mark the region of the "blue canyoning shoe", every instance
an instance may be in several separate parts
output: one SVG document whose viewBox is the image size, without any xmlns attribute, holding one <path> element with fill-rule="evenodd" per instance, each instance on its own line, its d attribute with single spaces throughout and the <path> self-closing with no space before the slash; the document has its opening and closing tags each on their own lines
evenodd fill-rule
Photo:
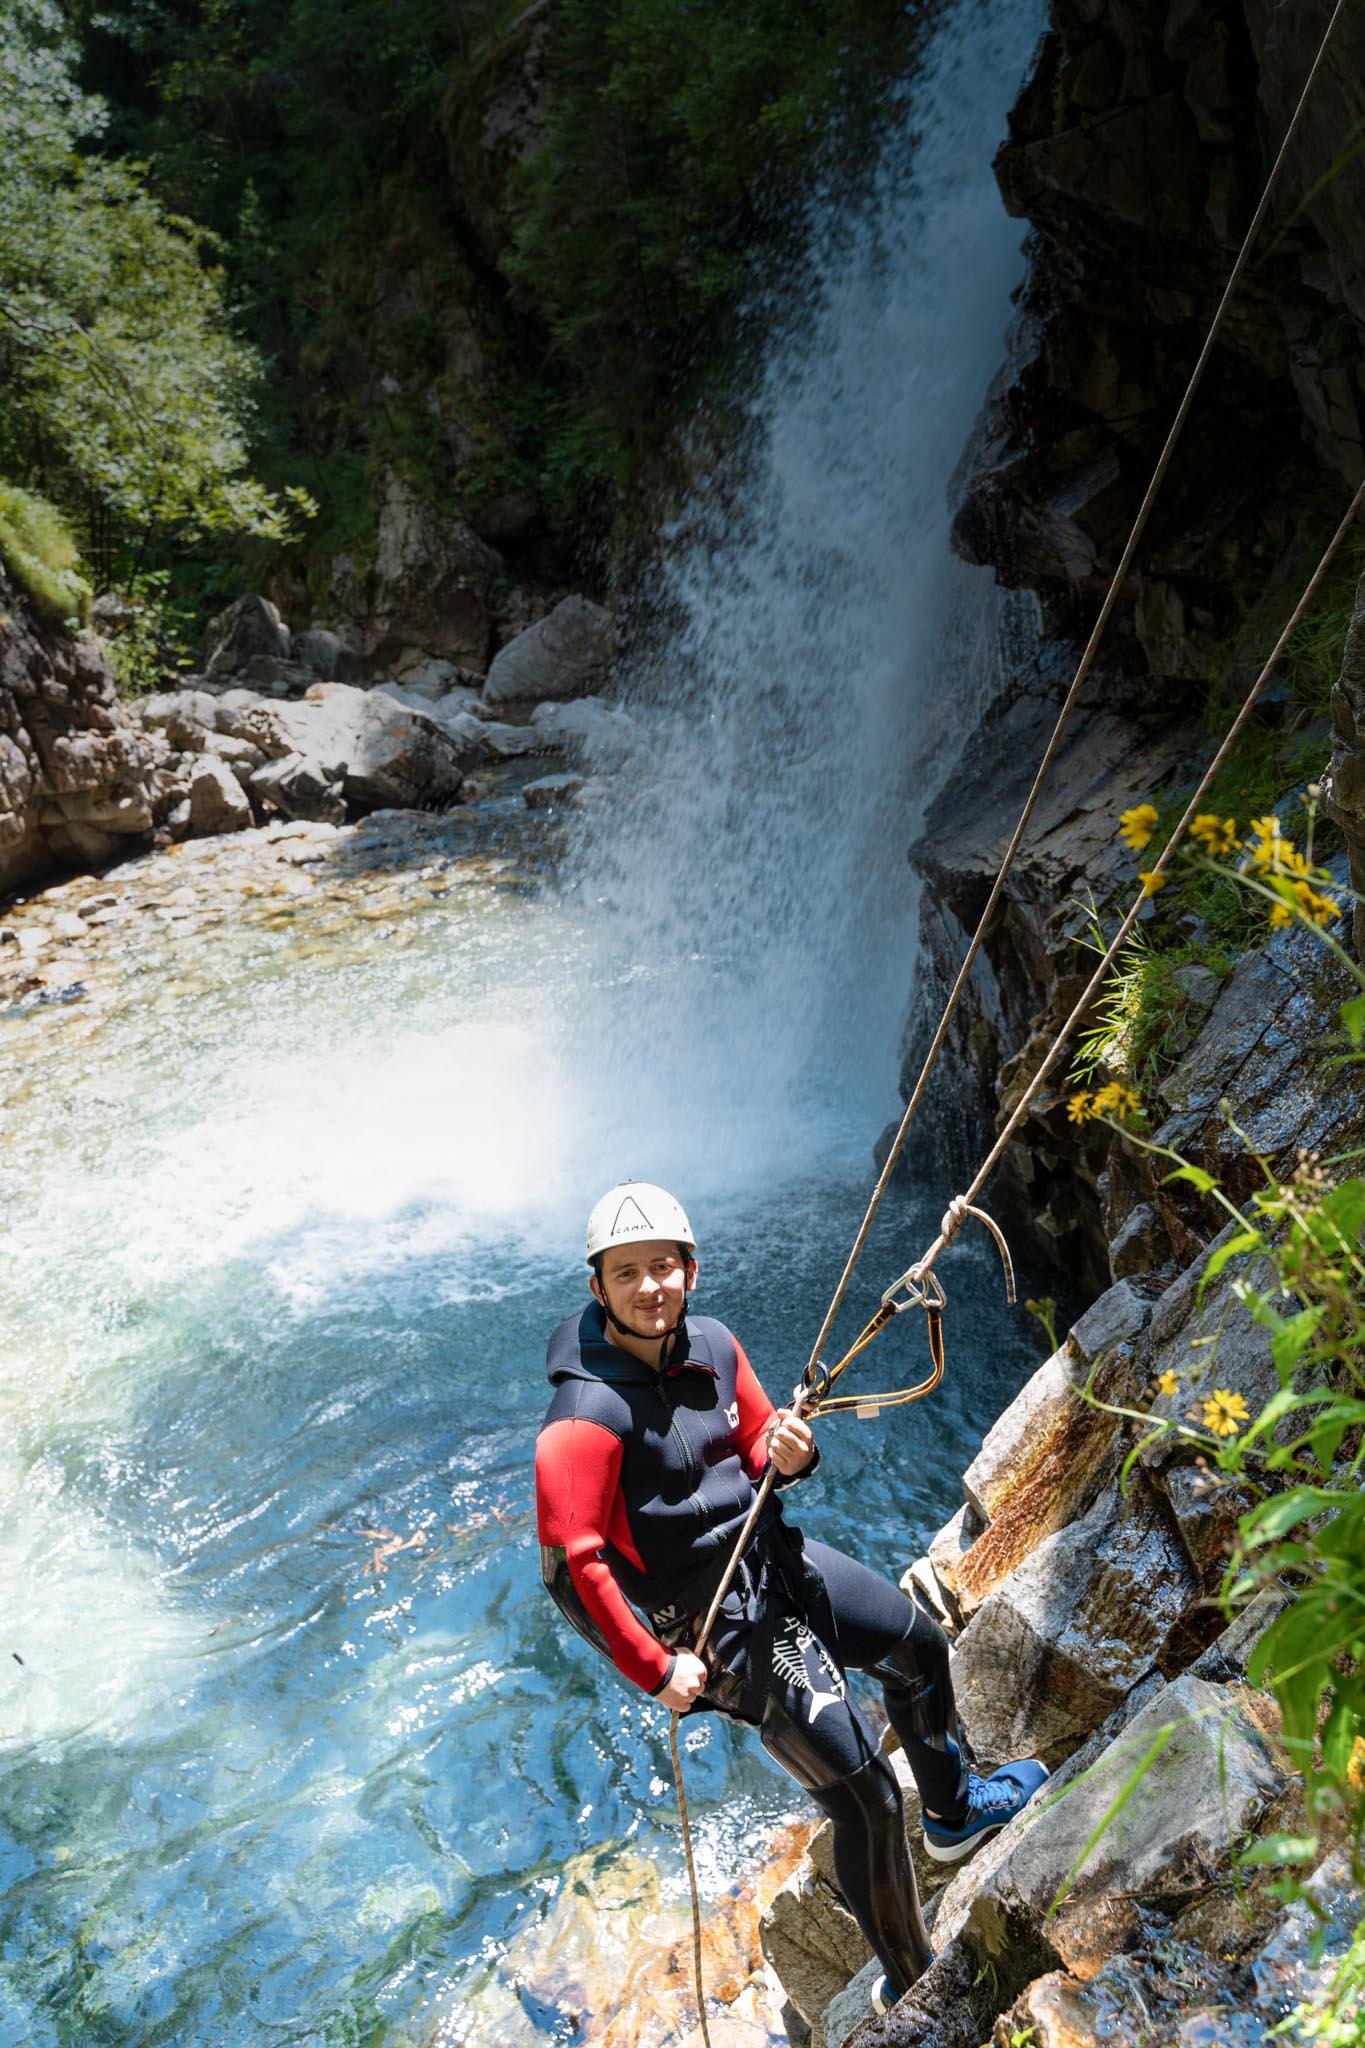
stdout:
<svg viewBox="0 0 1365 2048">
<path fill-rule="evenodd" d="M 987 1778 L 970 1772 L 967 1815 L 960 1825 L 951 1828 L 944 1821 L 924 1815 L 923 1827 L 925 1848 L 929 1856 L 938 1862 L 955 1862 L 969 1855 L 982 1843 L 1002 1830 L 1024 1807 L 1049 1776 L 1045 1768 L 1037 1760 L 1023 1760 L 1001 1766 Z"/>
</svg>

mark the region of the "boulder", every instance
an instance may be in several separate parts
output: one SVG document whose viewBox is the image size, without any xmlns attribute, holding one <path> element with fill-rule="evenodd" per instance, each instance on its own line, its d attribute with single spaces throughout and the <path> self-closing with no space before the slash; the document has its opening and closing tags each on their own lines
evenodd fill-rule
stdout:
<svg viewBox="0 0 1365 2048">
<path fill-rule="evenodd" d="M 638 750 L 641 734 L 636 720 L 623 708 L 589 697 L 574 701 L 538 703 L 531 715 L 531 724 L 545 745 L 560 747 L 598 768 L 608 769 L 617 767 Z"/>
<path fill-rule="evenodd" d="M 346 682 L 355 680 L 359 671 L 359 663 L 355 652 L 341 636 L 325 628 L 309 627 L 294 636 L 292 652 L 294 662 L 303 665 L 317 679 Z"/>
<path fill-rule="evenodd" d="M 256 654 L 251 657 L 240 672 L 247 687 L 264 695 L 276 697 L 291 697 L 303 695 L 318 679 L 313 669 L 299 662 L 265 654 Z"/>
<path fill-rule="evenodd" d="M 567 596 L 544 618 L 521 633 L 493 658 L 485 683 L 485 698 L 492 704 L 575 698 L 601 690 L 607 683 L 617 647 L 611 615 L 585 597 Z"/>
<path fill-rule="evenodd" d="M 417 650 L 411 650 L 406 658 L 401 657 L 393 664 L 393 680 L 414 696 L 434 700 L 459 693 L 469 701 L 461 708 L 470 708 L 479 701 L 483 677 L 478 672 L 460 667 L 449 660 L 428 657 Z"/>
<path fill-rule="evenodd" d="M 1151 1486 L 1137 1480 L 1126 1497 L 1107 1487 L 1083 1517 L 1045 1537 L 983 1600 L 955 1645 L 954 1681 L 959 1710 L 975 1753 L 992 1760 L 1035 1754 L 1052 1767 L 1071 1753 L 1120 1703 L 1140 1680 L 1181 1654 L 1183 1616 L 1200 1591 L 1199 1581 Z"/>
<path fill-rule="evenodd" d="M 457 735 L 439 721 L 381 697 L 369 697 L 341 780 L 348 804 L 366 808 L 423 806 L 456 800 L 462 779 L 482 754 L 476 738 Z"/>
<path fill-rule="evenodd" d="M 336 825 L 345 821 L 346 811 L 340 779 L 329 777 L 317 763 L 294 752 L 252 772 L 249 779 L 250 788 L 258 800 L 269 801 L 287 817 Z"/>
<path fill-rule="evenodd" d="M 204 650 L 204 673 L 210 677 L 225 677 L 243 671 L 254 656 L 264 656 L 287 660 L 291 651 L 291 637 L 275 605 L 259 594 L 247 594 L 236 600 L 211 620 L 206 630 Z"/>
<path fill-rule="evenodd" d="M 211 754 L 205 754 L 194 764 L 189 781 L 189 829 L 191 836 L 201 837 L 243 829 L 253 824 L 251 804 L 240 782 L 231 767 Z"/>
<path fill-rule="evenodd" d="M 1041 1970 L 1061 1967 L 1086 1978 L 1132 1940 L 1153 1908 L 1169 1913 L 1191 1903 L 1228 1872 L 1245 1833 L 1286 1787 L 1290 1775 L 1264 1697 L 1187 1674 L 1167 1686 L 1136 1715 L 1090 1769 L 1050 1797 L 1047 1789 L 950 1884 L 939 1906 L 935 1940 L 965 1937 L 982 1967 L 994 1967 L 1008 1996 Z M 1152 1764 L 1122 1807 L 1110 1814 L 1137 1766 L 1153 1750 Z"/>
<path fill-rule="evenodd" d="M 776 1893 L 759 1921 L 762 1953 L 778 1977 L 788 1997 L 812 2031 L 822 2025 L 825 2008 L 871 1957 L 867 1944 L 831 1879 L 827 1879 L 808 1855 Z"/>
<path fill-rule="evenodd" d="M 95 867 L 108 863 L 151 832 L 157 791 L 154 747 L 119 705 L 113 678 L 94 638 L 48 631 L 32 616 L 0 564 L 0 891 L 16 889 L 62 866 Z"/>
</svg>

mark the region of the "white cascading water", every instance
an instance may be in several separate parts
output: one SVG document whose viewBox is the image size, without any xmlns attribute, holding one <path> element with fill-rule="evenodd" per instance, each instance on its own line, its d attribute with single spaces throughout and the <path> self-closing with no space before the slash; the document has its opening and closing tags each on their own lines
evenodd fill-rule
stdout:
<svg viewBox="0 0 1365 2048">
<path fill-rule="evenodd" d="M 450 888 L 398 926 L 349 918 L 342 865 L 286 929 L 226 902 L 179 940 L 174 966 L 132 968 L 117 996 L 6 1017 L 0 1049 L 7 1274 L 0 1323 L 0 1871 L 23 1876 L 0 1906 L 0 2047 L 77 2039 L 94 2000 L 108 2041 L 255 2042 L 263 2026 L 330 2039 L 474 1998 L 485 2019 L 438 2038 L 526 2043 L 554 2030 L 519 1999 L 512 1962 L 574 1857 L 630 1843 L 676 1879 L 674 1840 L 659 1825 L 660 1723 L 550 1622 L 539 1594 L 527 1475 L 546 1329 L 582 1297 L 581 1218 L 601 1187 L 628 1173 L 676 1184 L 706 1235 L 705 1306 L 734 1320 L 775 1385 L 803 1355 L 867 1188 L 872 1141 L 895 1109 L 896 1062 L 915 944 L 907 845 L 996 669 L 1001 599 L 947 550 L 948 484 L 1001 351 L 1022 236 L 1002 212 L 989 165 L 1041 19 L 1041 0 L 960 0 L 934 33 L 872 200 L 853 222 L 829 200 L 811 224 L 820 294 L 774 345 L 735 477 L 668 536 L 644 645 L 622 691 L 620 763 L 574 823 L 561 881 L 530 895 L 453 864 Z M 992 1297 L 955 1285 L 955 1343 L 972 1361 L 943 1391 L 927 1456 L 915 1410 L 888 1424 L 874 1459 L 831 1430 L 819 1532 L 891 1567 L 950 1510 L 957 1474 L 1024 1367 L 1024 1340 L 1001 1328 Z M 704 1871 L 719 1897 L 755 1815 L 773 1817 L 783 1789 L 726 1735 L 691 1760 Z M 422 1538 L 375 1564 L 375 1529 Z"/>
<path fill-rule="evenodd" d="M 936 35 L 869 205 L 853 220 L 828 199 L 813 228 L 819 296 L 773 353 L 755 400 L 741 491 L 710 492 L 669 538 L 653 604 L 663 619 L 626 688 L 650 704 L 646 739 L 587 832 L 576 879 L 604 961 L 599 983 L 581 999 L 606 1085 L 598 1179 L 629 1171 L 719 1193 L 787 1179 L 833 1148 L 866 1156 L 893 1107 L 896 1057 L 912 960 L 915 898 L 905 856 L 925 799 L 941 785 L 996 673 L 1003 603 L 988 572 L 968 570 L 948 549 L 948 487 L 1000 353 L 1022 232 L 1000 207 L 990 163 L 1039 18 L 1035 5 L 960 6 Z"/>
</svg>

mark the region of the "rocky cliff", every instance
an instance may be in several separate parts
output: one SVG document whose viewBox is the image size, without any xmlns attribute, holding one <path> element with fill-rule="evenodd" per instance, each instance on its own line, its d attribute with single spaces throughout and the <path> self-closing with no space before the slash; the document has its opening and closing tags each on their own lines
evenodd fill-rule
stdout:
<svg viewBox="0 0 1365 2048">
<path fill-rule="evenodd" d="M 1225 1627 L 1215 1596 L 1245 1496 L 1170 1437 L 1119 1484 L 1147 1414 L 1174 1417 L 1217 1382 L 1255 1414 L 1279 1384 L 1267 1334 L 1246 1312 L 1227 1270 L 1203 1284 L 1227 1218 L 1190 1184 L 1160 1181 L 1139 1149 L 1067 1118 L 1062 1075 L 1042 1096 L 986 1199 L 1030 1252 L 1090 1306 L 983 1441 L 955 1515 L 905 1577 L 955 1637 L 955 1682 L 967 1737 L 982 1761 L 1036 1753 L 1054 1769 L 1051 1791 L 951 1879 L 921 1860 L 936 1959 L 926 1977 L 885 2021 L 867 2021 L 868 1952 L 836 1894 L 823 1835 L 768 1908 L 764 1949 L 789 1993 L 793 2040 L 865 2048 L 1089 2048 L 1089 2043 L 1250 2039 L 1314 1984 L 1313 1925 L 1338 1955 L 1362 1904 L 1345 1855 L 1328 1856 L 1294 1907 L 1233 1868 L 1248 1835 L 1295 1826 L 1303 1798 L 1269 1697 L 1247 1684 L 1248 1654 L 1279 1593 Z M 906 1084 L 983 907 L 1005 843 L 1331 9 L 1327 0 L 1287 10 L 1259 0 L 1183 0 L 1158 8 L 1058 0 L 997 165 L 1007 206 L 1030 223 L 1031 263 L 1007 357 L 959 472 L 954 537 L 964 555 L 1038 594 L 1042 631 L 1033 662 L 1011 678 L 929 816 L 911 858 L 926 885 Z M 978 964 L 935 1082 L 943 1170 L 977 1158 L 1089 976 L 1086 926 L 1132 896 L 1134 862 L 1116 836 L 1123 810 L 1196 779 L 1222 699 L 1239 696 L 1363 469 L 1365 172 L 1350 150 L 1365 111 L 1365 17 L 1345 13 L 1252 268 Z M 1244 1199 L 1259 1179 L 1256 1154 L 1289 1168 L 1297 1153 L 1340 1154 L 1365 1140 L 1365 1092 L 1327 1065 L 1338 1006 L 1353 986 L 1310 933 L 1299 928 L 1172 973 L 1169 1026 L 1148 1096 L 1149 1128 Z M 1327 721 L 1302 726 L 1347 844 L 1333 872 L 1361 877 L 1364 581 Z M 1124 1803 L 1135 1766 L 1156 1742 L 1162 1762 Z M 907 1774 L 907 1830 L 917 1840 L 918 1814 Z"/>
<path fill-rule="evenodd" d="M 1325 0 L 1292 11 L 1240 0 L 1202 0 L 1155 9 L 1058 0 L 996 165 L 1007 207 L 1030 222 L 1030 265 L 1007 355 L 959 472 L 954 534 L 962 553 L 1038 594 L 1044 633 L 1030 670 L 1011 679 L 929 817 L 911 860 L 925 878 L 924 949 L 906 1075 L 976 919 L 1093 615 L 1110 577 L 1331 10 Z M 1158 788 L 1193 784 L 1224 701 L 1238 700 L 1363 472 L 1365 169 L 1348 147 L 1365 112 L 1365 20 L 1348 9 L 1339 22 L 1246 280 L 1240 288 L 1094 672 L 1007 891 L 950 1048 L 943 1093 L 955 1104 L 949 1148 L 965 1156 L 1000 1109 L 1007 1110 L 1086 978 L 1082 935 L 1092 901 L 1104 910 L 1132 876 L 1115 837 L 1120 813 Z M 1041 1100 L 996 1192 L 1003 1209 L 1044 1255 L 1094 1289 L 1130 1261 L 1171 1252 L 1186 1264 L 1208 1234 L 1173 1217 L 1135 1249 L 1123 1233 L 1152 1190 L 1104 1180 L 1107 1145 L 1066 1125 L 1059 1080 Z M 1337 816 L 1359 845 L 1358 680 L 1350 664 L 1335 693 Z M 1221 981 L 1189 976 L 1187 1041 Z M 1317 774 L 1327 769 L 1333 740 L 1323 722 Z M 1280 694 L 1282 719 L 1303 718 Z"/>
<path fill-rule="evenodd" d="M 91 636 L 71 637 L 40 625 L 0 563 L 0 895 L 64 866 L 97 867 L 151 840 L 155 800 L 152 749 L 119 707 L 114 681 Z"/>
</svg>

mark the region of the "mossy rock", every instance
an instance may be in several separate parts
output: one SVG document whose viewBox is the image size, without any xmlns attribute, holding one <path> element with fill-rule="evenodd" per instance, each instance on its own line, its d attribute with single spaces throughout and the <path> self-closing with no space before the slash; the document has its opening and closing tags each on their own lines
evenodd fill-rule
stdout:
<svg viewBox="0 0 1365 2048">
<path fill-rule="evenodd" d="M 73 536 L 58 510 L 42 497 L 0 480 L 0 559 L 46 625 L 66 630 L 90 623 L 93 593 L 90 584 L 78 571 L 79 554 Z"/>
</svg>

